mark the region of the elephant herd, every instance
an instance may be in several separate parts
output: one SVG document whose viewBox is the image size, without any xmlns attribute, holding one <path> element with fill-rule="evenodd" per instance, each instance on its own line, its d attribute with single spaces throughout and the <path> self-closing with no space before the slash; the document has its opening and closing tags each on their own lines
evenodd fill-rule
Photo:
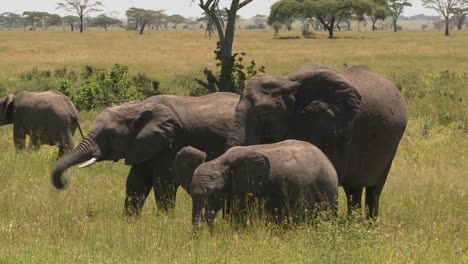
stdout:
<svg viewBox="0 0 468 264">
<path fill-rule="evenodd" d="M 162 95 L 105 109 L 96 118 L 88 133 L 74 150 L 69 151 L 73 133 L 78 124 L 76 110 L 66 98 L 61 101 L 51 101 L 60 93 L 52 92 L 42 98 L 44 102 L 26 99 L 21 93 L 0 100 L 0 110 L 3 114 L 0 124 L 14 123 L 15 146 L 22 148 L 26 132 L 35 143 L 34 137 L 24 125 L 39 121 L 51 123 L 40 130 L 40 141 L 59 146 L 59 158 L 52 173 L 52 182 L 56 188 L 63 189 L 63 173 L 71 166 L 87 167 L 99 161 L 124 159 L 126 165 L 131 165 L 126 184 L 125 214 L 138 215 L 152 188 L 159 208 L 165 210 L 175 207 L 177 186 L 183 187 L 192 198 L 192 225 L 197 228 L 204 217 L 211 227 L 217 211 L 222 210 L 241 222 L 245 221 L 247 209 L 258 205 L 272 219 L 280 222 L 284 220 L 301 221 L 315 216 L 320 211 L 327 210 L 336 214 L 338 187 L 342 186 L 345 190 L 348 211 L 361 208 L 361 198 L 364 187 L 366 212 L 369 218 L 377 219 L 379 211 L 379 199 L 407 122 L 406 103 L 395 85 L 366 66 L 358 65 L 338 71 L 323 65 L 304 66 L 288 75 L 278 76 L 262 74 L 253 77 L 241 94 L 218 93 L 197 97 Z M 40 115 L 45 109 L 50 109 L 50 103 L 63 113 Z M 34 108 L 26 122 L 24 108 Z"/>
</svg>

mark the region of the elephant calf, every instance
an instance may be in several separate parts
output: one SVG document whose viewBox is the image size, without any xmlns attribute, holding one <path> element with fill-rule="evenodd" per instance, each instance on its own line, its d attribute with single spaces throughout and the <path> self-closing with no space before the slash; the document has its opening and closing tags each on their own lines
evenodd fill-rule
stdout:
<svg viewBox="0 0 468 264">
<path fill-rule="evenodd" d="M 264 204 L 268 213 L 279 221 L 292 217 L 296 221 L 306 219 L 319 209 L 336 209 L 338 182 L 337 174 L 332 164 L 322 151 L 310 143 L 294 140 L 287 140 L 278 143 L 270 144 L 233 147 L 220 157 L 205 163 L 205 153 L 192 147 L 185 147 L 176 156 L 174 163 L 176 181 L 191 195 L 193 204 L 192 221 L 194 228 L 199 226 L 203 210 L 205 210 L 208 223 L 211 227 L 216 214 L 226 203 L 228 211 L 234 215 L 237 220 L 241 221 L 251 201 L 257 199 L 258 204 Z"/>
<path fill-rule="evenodd" d="M 32 147 L 38 149 L 41 143 L 59 147 L 59 157 L 72 150 L 74 145 L 74 134 L 77 127 L 81 130 L 78 123 L 78 112 L 72 102 L 66 96 L 55 90 L 43 92 L 27 92 L 25 91 L 14 94 L 10 94 L 0 100 L 0 125 L 13 124 L 14 134 L 14 143 L 17 150 L 24 150 L 26 135 L 30 136 Z"/>
</svg>

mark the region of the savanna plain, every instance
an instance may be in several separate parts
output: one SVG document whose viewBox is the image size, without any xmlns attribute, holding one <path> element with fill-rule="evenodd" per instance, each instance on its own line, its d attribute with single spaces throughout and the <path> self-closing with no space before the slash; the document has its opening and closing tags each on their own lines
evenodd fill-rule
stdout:
<svg viewBox="0 0 468 264">
<path fill-rule="evenodd" d="M 252 31 L 238 30 L 234 50 L 247 52 L 246 60 L 254 59 L 258 65 L 265 65 L 267 73 L 284 74 L 306 64 L 321 63 L 340 69 L 351 64 L 366 64 L 399 85 L 408 104 L 409 122 L 382 195 L 380 217 L 377 223 L 368 223 L 359 211 L 348 222 L 342 191 L 339 197 L 340 209 L 338 219 L 283 227 L 268 224 L 260 218 L 253 218 L 245 229 L 237 229 L 219 216 L 212 235 L 206 230 L 192 237 L 190 197 L 180 189 L 175 209 L 167 213 L 159 211 L 151 194 L 140 217 L 130 219 L 122 215 L 126 178 L 129 168 L 121 162 L 102 162 L 85 169 L 72 168 L 65 173 L 69 182 L 67 190 L 57 191 L 51 184 L 50 173 L 56 161 L 57 148 L 44 146 L 40 150 L 16 153 L 13 143 L 11 126 L 0 127 L 0 263 L 468 263 L 468 31 L 455 32 L 448 38 L 438 31 L 368 32 L 337 32 L 338 39 L 329 40 L 319 33 L 316 39 L 273 39 L 271 31 Z M 203 31 L 167 31 L 150 31 L 142 36 L 123 31 L 90 31 L 83 34 L 58 31 L 42 32 L 0 31 L 0 96 L 21 89 L 42 90 L 18 79 L 19 75 L 34 68 L 52 70 L 64 67 L 79 70 L 86 65 L 107 68 L 116 63 L 127 65 L 132 73 L 144 73 L 160 81 L 162 92 L 169 94 L 187 95 L 195 85 L 193 78 L 202 76 L 204 67 L 215 69 L 214 52 L 216 40 L 205 37 Z M 81 111 L 81 125 L 86 133 L 100 110 Z M 77 132 L 76 143 L 81 139 Z"/>
</svg>

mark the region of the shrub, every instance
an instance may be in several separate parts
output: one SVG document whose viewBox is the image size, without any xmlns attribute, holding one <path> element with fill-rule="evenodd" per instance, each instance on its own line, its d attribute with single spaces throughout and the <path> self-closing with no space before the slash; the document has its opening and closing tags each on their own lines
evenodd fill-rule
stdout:
<svg viewBox="0 0 468 264">
<path fill-rule="evenodd" d="M 263 66 L 257 67 L 256 63 L 253 59 L 250 63 L 248 67 L 244 65 L 244 58 L 247 54 L 244 52 L 233 54 L 231 58 L 233 64 L 230 75 L 233 88 L 233 92 L 240 94 L 245 87 L 248 80 L 259 72 L 265 73 L 265 67 Z M 196 89 L 196 92 L 202 94 L 207 93 L 211 93 L 219 91 L 223 91 L 220 86 L 218 82 L 220 73 L 213 74 L 213 72 L 205 68 L 204 73 L 208 82 L 205 82 L 199 79 L 195 79 L 196 81 L 201 87 L 200 89 Z M 222 67 L 222 55 L 219 41 L 217 43 L 217 47 L 214 51 L 215 57 L 217 67 Z M 201 91 L 204 89 L 208 91 L 205 92 Z"/>
<path fill-rule="evenodd" d="M 44 90 L 58 89 L 73 101 L 78 109 L 82 109 L 89 110 L 96 107 L 108 106 L 117 103 L 122 103 L 127 101 L 144 99 L 151 96 L 159 94 L 159 81 L 153 79 L 144 74 L 140 73 L 133 76 L 128 74 L 128 67 L 124 65 L 114 64 L 110 70 L 100 69 L 87 65 L 80 74 L 65 67 L 60 68 L 53 71 L 49 70 L 39 70 L 34 67 L 32 71 L 21 73 L 18 78 L 22 81 L 21 90 L 46 91 Z"/>
<path fill-rule="evenodd" d="M 466 86 L 468 82 L 468 75 L 455 73 L 447 70 L 436 74 L 430 74 L 426 75 L 415 73 L 400 73 L 391 75 L 390 78 L 400 87 L 408 105 L 409 116 L 413 118 L 424 120 L 426 129 L 429 130 L 433 127 L 440 126 L 454 126 L 468 132 L 468 90 Z"/>
</svg>

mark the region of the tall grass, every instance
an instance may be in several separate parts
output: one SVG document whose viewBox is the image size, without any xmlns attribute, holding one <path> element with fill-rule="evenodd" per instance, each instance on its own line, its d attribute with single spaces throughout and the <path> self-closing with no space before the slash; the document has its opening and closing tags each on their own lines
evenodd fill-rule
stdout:
<svg viewBox="0 0 468 264">
<path fill-rule="evenodd" d="M 190 222 L 191 204 L 188 195 L 179 189 L 176 209 L 165 214 L 157 209 L 151 193 L 140 218 L 128 219 L 122 215 L 126 177 L 129 168 L 122 163 L 103 162 L 85 169 L 72 168 L 65 174 L 70 183 L 65 191 L 56 191 L 51 184 L 50 172 L 55 163 L 57 148 L 44 146 L 40 150 L 16 153 L 13 144 L 11 126 L 0 127 L 0 263 L 316 263 L 468 263 L 468 231 L 467 227 L 468 203 L 468 138 L 467 133 L 468 67 L 463 59 L 468 55 L 467 32 L 457 32 L 450 38 L 440 37 L 440 32 L 360 33 L 338 33 L 345 38 L 333 40 L 319 39 L 273 40 L 269 31 L 251 32 L 239 31 L 236 45 L 272 73 L 284 73 L 310 62 L 319 62 L 341 68 L 344 64 L 365 63 L 401 85 L 409 106 L 409 123 L 381 198 L 381 216 L 378 224 L 370 225 L 358 214 L 352 222 L 345 219 L 343 195 L 340 191 L 340 215 L 336 222 L 320 222 L 313 226 L 280 227 L 259 221 L 245 229 L 235 229 L 219 216 L 212 236 L 206 230 L 198 237 L 192 237 Z M 214 40 L 204 39 L 200 32 L 153 32 L 142 37 L 126 32 L 90 32 L 81 35 L 64 32 L 14 32 L 0 32 L 0 78 L 13 86 L 17 85 L 18 74 L 33 68 L 54 69 L 64 66 L 80 68 L 85 65 L 106 66 L 116 63 L 128 64 L 133 72 L 144 72 L 161 81 L 166 92 L 186 95 L 190 80 L 204 67 L 212 67 Z M 87 131 L 99 111 L 81 112 L 82 127 Z"/>
</svg>

